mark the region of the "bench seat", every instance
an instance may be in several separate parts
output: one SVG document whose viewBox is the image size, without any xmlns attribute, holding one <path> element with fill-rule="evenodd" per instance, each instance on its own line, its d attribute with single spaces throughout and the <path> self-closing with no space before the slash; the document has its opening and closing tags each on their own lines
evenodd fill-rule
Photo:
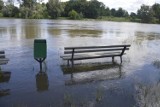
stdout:
<svg viewBox="0 0 160 107">
<path fill-rule="evenodd" d="M 122 55 L 123 55 L 127 54 L 125 52 L 124 54 L 125 50 L 129 50 L 130 45 L 113 45 L 111 46 L 96 46 L 80 47 L 65 47 L 64 50 L 64 55 L 60 56 L 63 60 L 67 60 L 68 61 L 68 65 L 69 65 L 69 61 L 71 61 L 72 65 L 74 65 L 74 60 L 78 60 L 93 59 L 97 58 L 112 57 L 112 61 L 114 61 L 114 57 L 115 57 L 119 56 L 121 60 L 122 63 Z"/>
<path fill-rule="evenodd" d="M 8 63 L 9 59 L 7 58 L 2 58 L 4 59 L 0 58 L 0 65 L 3 65 Z"/>
<path fill-rule="evenodd" d="M 120 56 L 120 52 L 115 52 L 117 53 L 100 53 L 90 54 L 86 54 L 74 55 L 74 58 L 73 59 L 76 60 L 89 59 L 99 58 L 108 57 L 116 56 Z M 60 57 L 64 60 L 72 60 L 72 57 L 71 55 L 67 55 L 66 56 L 62 56 Z"/>
</svg>

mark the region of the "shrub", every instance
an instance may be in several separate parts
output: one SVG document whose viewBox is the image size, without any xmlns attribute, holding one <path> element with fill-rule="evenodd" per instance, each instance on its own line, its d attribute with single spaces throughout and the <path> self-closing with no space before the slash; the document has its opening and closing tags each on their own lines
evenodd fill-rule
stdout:
<svg viewBox="0 0 160 107">
<path fill-rule="evenodd" d="M 73 11 L 70 11 L 68 15 L 70 19 L 81 19 L 83 17 L 82 13 L 80 14 L 75 11 L 75 10 L 71 10 Z"/>
</svg>

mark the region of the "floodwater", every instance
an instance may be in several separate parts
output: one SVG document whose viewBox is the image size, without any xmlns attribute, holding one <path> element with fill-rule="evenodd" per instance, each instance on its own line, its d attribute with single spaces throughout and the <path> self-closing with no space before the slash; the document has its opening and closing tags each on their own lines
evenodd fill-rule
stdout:
<svg viewBox="0 0 160 107">
<path fill-rule="evenodd" d="M 5 81 L 0 82 L 0 90 L 1 94 L 0 99 L 0 107 L 159 107 L 160 105 L 160 25 L 154 24 L 145 24 L 121 22 L 95 21 L 83 21 L 61 20 L 35 20 L 13 19 L 0 19 L 0 50 L 5 50 L 6 54 L 6 57 L 10 59 L 7 65 L 2 65 L 1 67 L 2 71 L 7 71 L 11 72 L 10 78 Z M 130 51 L 126 51 L 126 55 L 123 56 L 123 63 L 120 65 L 120 58 L 115 58 L 116 64 L 112 64 L 111 58 L 76 61 L 76 65 L 74 69 L 65 67 L 67 63 L 60 58 L 64 51 L 64 47 L 69 46 L 90 46 L 113 45 L 119 45 L 122 44 L 131 44 Z M 34 60 L 33 53 L 33 43 L 35 38 L 42 38 L 47 40 L 47 58 L 43 64 L 43 72 L 40 72 L 39 67 L 39 63 Z M 78 71 L 72 74 L 68 71 Z M 2 94 L 3 90 L 5 94 Z"/>
</svg>

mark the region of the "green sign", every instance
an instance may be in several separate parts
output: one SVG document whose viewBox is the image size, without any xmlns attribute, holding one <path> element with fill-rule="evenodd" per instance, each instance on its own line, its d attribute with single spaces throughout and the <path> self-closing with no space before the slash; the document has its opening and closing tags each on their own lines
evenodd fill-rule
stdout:
<svg viewBox="0 0 160 107">
<path fill-rule="evenodd" d="M 35 39 L 34 42 L 34 58 L 46 58 L 47 56 L 47 47 L 46 40 L 44 39 Z"/>
</svg>

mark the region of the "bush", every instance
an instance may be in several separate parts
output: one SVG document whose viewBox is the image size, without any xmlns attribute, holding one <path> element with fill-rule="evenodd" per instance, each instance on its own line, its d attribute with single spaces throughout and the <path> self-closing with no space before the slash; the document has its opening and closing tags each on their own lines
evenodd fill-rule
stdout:
<svg viewBox="0 0 160 107">
<path fill-rule="evenodd" d="M 77 13 L 75 10 L 71 10 L 73 11 L 70 11 L 68 15 L 70 19 L 81 19 L 83 16 L 82 12 L 81 14 Z"/>
<path fill-rule="evenodd" d="M 0 13 L 0 17 L 3 17 L 3 13 Z"/>
</svg>

